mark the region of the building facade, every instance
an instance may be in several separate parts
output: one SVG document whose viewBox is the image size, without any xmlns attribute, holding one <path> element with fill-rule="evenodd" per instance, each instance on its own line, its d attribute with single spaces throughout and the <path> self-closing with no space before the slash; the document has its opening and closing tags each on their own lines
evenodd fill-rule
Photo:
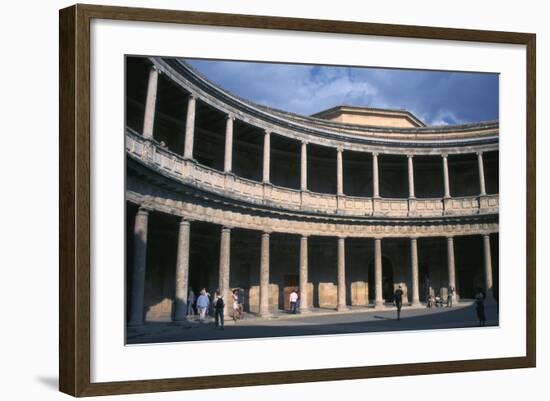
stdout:
<svg viewBox="0 0 550 401">
<path fill-rule="evenodd" d="M 407 111 L 338 106 L 308 117 L 286 112 L 244 100 L 213 84 L 180 59 L 153 57 L 128 57 L 126 61 L 126 215 L 127 307 L 128 325 L 140 325 L 146 320 L 186 320 L 188 291 L 206 288 L 212 293 L 219 288 L 228 298 L 230 289 L 241 288 L 245 296 L 245 310 L 264 316 L 288 307 L 288 293 L 296 287 L 300 292 L 302 313 L 314 308 L 384 307 L 398 285 L 403 287 L 405 304 L 419 306 L 431 293 L 446 297 L 448 287 L 455 287 L 455 300 L 473 298 L 477 290 L 484 290 L 488 300 L 498 299 L 498 122 L 430 127 Z"/>
</svg>

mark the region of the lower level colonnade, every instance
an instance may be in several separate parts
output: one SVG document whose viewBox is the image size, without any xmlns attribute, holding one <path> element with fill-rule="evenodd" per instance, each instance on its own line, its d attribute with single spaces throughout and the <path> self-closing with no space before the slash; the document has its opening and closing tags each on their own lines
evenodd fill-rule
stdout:
<svg viewBox="0 0 550 401">
<path fill-rule="evenodd" d="M 226 305 L 231 305 L 231 290 L 238 287 L 244 291 L 244 310 L 266 317 L 278 310 L 288 309 L 288 294 L 295 289 L 300 293 L 299 311 L 304 314 L 314 308 L 331 308 L 342 312 L 353 306 L 368 306 L 379 308 L 391 303 L 393 291 L 400 285 L 404 290 L 404 305 L 420 306 L 430 295 L 439 295 L 446 301 L 448 288 L 454 288 L 453 300 L 472 298 L 478 290 L 484 291 L 489 301 L 498 296 L 498 290 L 493 288 L 494 275 L 498 272 L 498 233 L 473 235 L 423 238 L 412 235 L 401 238 L 386 238 L 382 236 L 359 238 L 349 236 L 327 237 L 255 231 L 238 227 L 221 226 L 216 224 L 168 215 L 131 204 L 127 209 L 128 289 L 128 325 L 141 325 L 146 320 L 184 321 L 189 311 L 188 293 L 191 289 L 197 297 L 201 288 L 206 288 L 213 295 L 217 288 L 225 295 Z M 458 268 L 455 259 L 455 249 L 460 248 Z"/>
</svg>

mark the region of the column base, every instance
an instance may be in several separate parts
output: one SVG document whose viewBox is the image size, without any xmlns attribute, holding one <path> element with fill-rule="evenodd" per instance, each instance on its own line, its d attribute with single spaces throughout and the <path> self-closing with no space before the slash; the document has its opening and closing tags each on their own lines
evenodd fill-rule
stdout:
<svg viewBox="0 0 550 401">
<path fill-rule="evenodd" d="M 312 313 L 312 310 L 308 308 L 303 308 L 305 309 L 300 309 L 298 310 L 299 314 L 307 314 Z"/>
<path fill-rule="evenodd" d="M 336 310 L 339 312 L 348 311 L 349 309 L 347 305 L 339 305 L 341 306 L 337 306 Z"/>
<path fill-rule="evenodd" d="M 377 307 L 381 307 L 385 306 L 383 300 L 376 300 L 374 304 L 375 309 Z"/>
<path fill-rule="evenodd" d="M 412 307 L 420 307 L 424 306 L 419 302 L 421 301 L 414 301 L 409 305 Z"/>
</svg>

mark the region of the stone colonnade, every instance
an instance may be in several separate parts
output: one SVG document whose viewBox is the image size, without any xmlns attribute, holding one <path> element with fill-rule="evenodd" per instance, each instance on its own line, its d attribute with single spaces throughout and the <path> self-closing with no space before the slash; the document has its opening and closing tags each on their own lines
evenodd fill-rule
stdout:
<svg viewBox="0 0 550 401">
<path fill-rule="evenodd" d="M 158 76 L 159 72 L 156 67 L 152 66 L 150 72 L 148 82 L 144 117 L 143 134 L 144 138 L 153 138 L 153 133 L 158 85 Z M 193 149 L 195 130 L 196 96 L 192 92 L 188 98 L 186 123 L 185 128 L 184 159 L 193 159 Z M 233 126 L 235 118 L 232 114 L 227 114 L 225 136 L 224 163 L 224 173 L 232 173 L 233 149 Z M 270 148 L 271 134 L 270 130 L 264 130 L 263 148 L 262 183 L 270 184 L 271 146 Z M 303 192 L 308 190 L 307 147 L 309 143 L 305 140 L 301 142 L 300 163 L 300 188 Z M 336 147 L 337 164 L 336 172 L 337 195 L 342 197 L 345 193 L 343 171 L 343 147 Z M 372 188 L 373 198 L 380 198 L 378 152 L 372 152 L 373 173 Z M 441 154 L 442 161 L 444 192 L 444 198 L 451 198 L 448 162 L 448 154 Z M 407 154 L 409 199 L 415 199 L 414 170 L 413 154 Z M 486 189 L 483 158 L 483 152 L 476 150 L 478 162 L 480 196 L 486 196 Z"/>
<path fill-rule="evenodd" d="M 144 323 L 144 298 L 149 211 L 145 208 L 140 207 L 135 217 L 133 241 L 134 261 L 132 276 L 132 290 L 130 296 L 130 304 L 129 325 L 139 325 Z M 174 321 L 185 321 L 187 312 L 187 298 L 189 274 L 190 232 L 191 222 L 182 218 L 179 225 L 175 285 Z M 269 317 L 270 247 L 270 232 L 263 232 L 261 236 L 259 315 L 263 317 Z M 219 288 L 221 293 L 225 295 L 226 304 L 230 304 L 231 296 L 229 284 L 231 266 L 230 262 L 231 228 L 223 226 L 221 230 L 219 270 Z M 300 313 L 308 312 L 308 299 L 312 295 L 308 293 L 308 236 L 303 234 L 300 238 L 298 272 L 299 270 Z M 337 308 L 338 312 L 347 310 L 346 297 L 347 292 L 345 274 L 346 267 L 345 256 L 345 237 L 338 237 L 337 242 Z M 383 238 L 374 237 L 374 270 L 375 288 L 374 307 L 384 306 L 382 291 L 382 254 Z M 420 306 L 419 285 L 418 253 L 417 236 L 410 236 L 411 263 L 410 271 L 412 285 L 411 306 Z M 483 234 L 485 275 L 485 289 L 488 302 L 493 300 L 493 283 L 490 238 L 489 234 Z M 456 289 L 456 279 L 453 236 L 448 236 L 447 244 L 448 285 Z M 453 302 L 458 298 L 455 290 Z"/>
</svg>

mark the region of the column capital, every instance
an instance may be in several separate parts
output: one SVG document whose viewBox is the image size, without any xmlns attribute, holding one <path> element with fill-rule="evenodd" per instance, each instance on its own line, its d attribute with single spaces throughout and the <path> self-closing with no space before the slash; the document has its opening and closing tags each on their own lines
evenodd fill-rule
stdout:
<svg viewBox="0 0 550 401">
<path fill-rule="evenodd" d="M 178 224 L 183 225 L 190 225 L 190 220 L 185 217 L 180 217 L 180 223 Z"/>
<path fill-rule="evenodd" d="M 143 205 L 140 205 L 137 213 L 140 214 L 144 214 L 148 215 L 152 210 L 150 206 L 145 204 L 141 204 Z"/>
<path fill-rule="evenodd" d="M 152 64 L 150 69 L 155 71 L 160 74 L 162 73 L 162 71 L 159 66 L 155 65 L 157 64 Z"/>
<path fill-rule="evenodd" d="M 231 231 L 232 227 L 230 226 L 222 226 L 221 231 Z"/>
<path fill-rule="evenodd" d="M 476 153 L 475 151 L 476 155 L 481 156 L 483 155 L 484 151 L 476 151 Z"/>
<path fill-rule="evenodd" d="M 271 133 L 271 131 L 267 129 L 262 130 L 264 131 L 264 135 L 267 136 L 269 136 Z"/>
<path fill-rule="evenodd" d="M 374 241 L 382 241 L 383 237 L 380 237 L 377 236 L 373 237 Z"/>
<path fill-rule="evenodd" d="M 408 159 L 412 159 L 414 155 L 411 153 L 407 153 L 406 156 Z"/>
<path fill-rule="evenodd" d="M 188 97 L 189 100 L 193 99 L 194 101 L 197 97 L 197 95 L 195 93 L 191 92 L 189 92 Z"/>
<path fill-rule="evenodd" d="M 372 156 L 374 157 L 378 157 L 379 156 L 379 152 L 371 152 Z"/>
<path fill-rule="evenodd" d="M 226 120 L 229 120 L 234 121 L 235 119 L 235 115 L 231 113 L 228 113 L 226 116 Z"/>
<path fill-rule="evenodd" d="M 310 236 L 310 234 L 301 234 L 300 237 L 301 235 L 301 239 L 308 239 Z"/>
<path fill-rule="evenodd" d="M 411 236 L 408 238 L 412 241 L 416 241 L 420 238 L 417 236 Z"/>
<path fill-rule="evenodd" d="M 445 159 L 448 158 L 448 153 L 443 153 L 442 152 L 441 157 Z"/>
<path fill-rule="evenodd" d="M 309 143 L 309 141 L 307 140 L 301 140 L 301 145 L 303 146 L 307 146 Z"/>
<path fill-rule="evenodd" d="M 339 146 L 336 148 L 337 152 L 342 153 L 344 149 L 343 146 Z"/>
<path fill-rule="evenodd" d="M 452 241 L 454 240 L 454 236 L 453 235 L 449 235 L 447 236 L 446 237 L 447 241 Z"/>
<path fill-rule="evenodd" d="M 263 231 L 261 235 L 263 236 L 261 237 L 265 237 L 265 236 L 269 237 L 272 232 L 270 231 Z"/>
</svg>

